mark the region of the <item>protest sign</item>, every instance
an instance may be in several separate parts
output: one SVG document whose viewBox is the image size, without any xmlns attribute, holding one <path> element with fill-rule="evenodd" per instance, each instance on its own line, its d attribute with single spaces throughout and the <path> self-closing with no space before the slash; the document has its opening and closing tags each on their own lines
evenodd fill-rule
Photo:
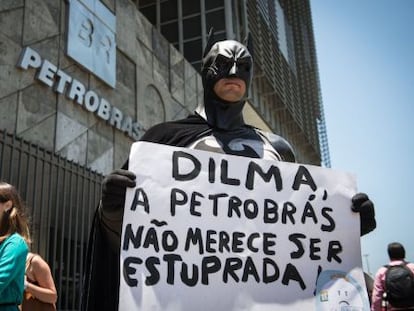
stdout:
<svg viewBox="0 0 414 311">
<path fill-rule="evenodd" d="M 127 190 L 121 242 L 121 269 L 119 310 L 332 310 L 369 310 L 361 266 L 359 216 L 351 211 L 351 197 L 356 191 L 355 179 L 351 174 L 313 166 L 248 158 L 168 146 L 145 142 L 137 142 L 132 145 L 128 168 L 138 176 L 136 188 Z"/>
</svg>

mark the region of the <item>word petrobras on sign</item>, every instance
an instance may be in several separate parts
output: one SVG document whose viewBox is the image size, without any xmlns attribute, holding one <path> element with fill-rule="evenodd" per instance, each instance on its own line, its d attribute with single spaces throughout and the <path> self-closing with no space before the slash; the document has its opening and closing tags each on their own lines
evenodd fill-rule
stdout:
<svg viewBox="0 0 414 311">
<path fill-rule="evenodd" d="M 29 68 L 34 68 L 38 70 L 36 76 L 38 80 L 50 87 L 53 87 L 54 91 L 60 94 L 64 94 L 70 99 L 83 106 L 87 111 L 95 113 L 98 117 L 106 121 L 112 126 L 123 132 L 136 141 L 139 137 L 139 131 L 143 129 L 137 121 L 134 122 L 130 116 L 126 115 L 120 110 L 109 103 L 105 98 L 98 96 L 98 94 L 92 90 L 87 90 L 85 86 L 79 81 L 73 78 L 63 71 L 47 60 L 42 58 L 37 52 L 29 47 L 25 47 L 22 51 L 17 67 L 27 70 Z"/>
<path fill-rule="evenodd" d="M 356 191 L 356 183 L 353 175 L 320 167 L 235 156 L 145 142 L 137 142 L 132 145 L 128 169 L 136 174 L 136 188 L 127 188 L 120 248 L 121 268 L 119 310 L 151 310 L 198 311 L 223 310 L 230 311 L 305 310 L 309 311 L 346 310 L 370 310 L 365 287 L 361 258 L 358 214 L 351 211 L 351 198 Z"/>
<path fill-rule="evenodd" d="M 69 0 L 69 18 L 67 48 L 67 54 L 76 61 L 90 71 L 109 85 L 114 88 L 116 83 L 116 44 L 115 40 L 116 26 L 116 16 L 98 0 Z"/>
</svg>

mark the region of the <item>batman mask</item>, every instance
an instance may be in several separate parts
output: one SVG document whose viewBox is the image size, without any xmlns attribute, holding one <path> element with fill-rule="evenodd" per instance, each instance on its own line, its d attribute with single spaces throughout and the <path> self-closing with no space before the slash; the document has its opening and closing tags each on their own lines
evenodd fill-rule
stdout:
<svg viewBox="0 0 414 311">
<path fill-rule="evenodd" d="M 247 90 L 249 88 L 252 75 L 252 58 L 247 48 L 239 42 L 232 40 L 226 40 L 215 43 L 204 57 L 202 65 L 202 75 L 204 88 L 212 89 L 217 81 L 223 78 L 235 77 L 241 79 L 245 82 Z"/>
<path fill-rule="evenodd" d="M 246 90 L 249 89 L 252 77 L 253 69 L 253 64 L 251 55 L 247 47 L 235 40 L 227 40 L 211 43 L 211 39 L 209 36 L 209 42 L 205 50 L 203 57 L 201 74 L 204 88 L 204 102 L 196 108 L 196 112 L 204 118 L 211 127 L 224 130 L 230 130 L 239 128 L 245 125 L 243 118 L 242 112 L 245 101 L 245 95 L 239 102 L 228 102 L 217 96 L 213 89 L 216 82 L 223 78 L 239 78 L 245 82 Z"/>
</svg>

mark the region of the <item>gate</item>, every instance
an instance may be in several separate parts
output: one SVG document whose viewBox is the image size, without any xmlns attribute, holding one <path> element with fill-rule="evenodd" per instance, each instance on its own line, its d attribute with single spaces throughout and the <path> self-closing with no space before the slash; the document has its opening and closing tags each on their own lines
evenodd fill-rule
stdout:
<svg viewBox="0 0 414 311">
<path fill-rule="evenodd" d="M 102 175 L 90 170 L 31 143 L 18 138 L 0 129 L 0 179 L 14 185 L 17 189 L 27 206 L 33 243 L 31 247 L 32 251 L 38 253 L 49 263 L 58 293 L 57 310 L 79 310 L 85 257 L 89 232 L 94 212 L 100 198 Z"/>
</svg>

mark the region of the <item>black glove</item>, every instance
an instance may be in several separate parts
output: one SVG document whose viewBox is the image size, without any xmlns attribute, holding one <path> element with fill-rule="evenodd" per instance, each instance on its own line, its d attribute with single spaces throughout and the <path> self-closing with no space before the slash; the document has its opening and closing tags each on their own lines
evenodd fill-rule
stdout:
<svg viewBox="0 0 414 311">
<path fill-rule="evenodd" d="M 363 193 L 356 193 L 352 198 L 352 205 L 351 209 L 355 212 L 359 212 L 360 216 L 360 224 L 361 236 L 362 236 L 372 231 L 376 228 L 375 211 L 373 202 L 368 198 L 367 194 Z"/>
<path fill-rule="evenodd" d="M 135 174 L 130 171 L 122 169 L 118 169 L 113 171 L 104 178 L 102 185 L 102 191 L 101 206 L 104 213 L 109 212 L 114 212 L 124 208 L 125 201 L 126 187 L 135 187 L 136 183 L 135 178 L 136 178 Z"/>
<path fill-rule="evenodd" d="M 101 203 L 99 207 L 99 212 L 102 229 L 108 240 L 108 245 L 112 250 L 117 251 L 119 250 L 121 232 L 122 230 L 122 221 L 125 201 L 126 187 L 134 187 L 136 183 L 135 181 L 136 175 L 128 170 L 118 169 L 113 171 L 105 177 L 102 183 L 102 192 Z"/>
</svg>

